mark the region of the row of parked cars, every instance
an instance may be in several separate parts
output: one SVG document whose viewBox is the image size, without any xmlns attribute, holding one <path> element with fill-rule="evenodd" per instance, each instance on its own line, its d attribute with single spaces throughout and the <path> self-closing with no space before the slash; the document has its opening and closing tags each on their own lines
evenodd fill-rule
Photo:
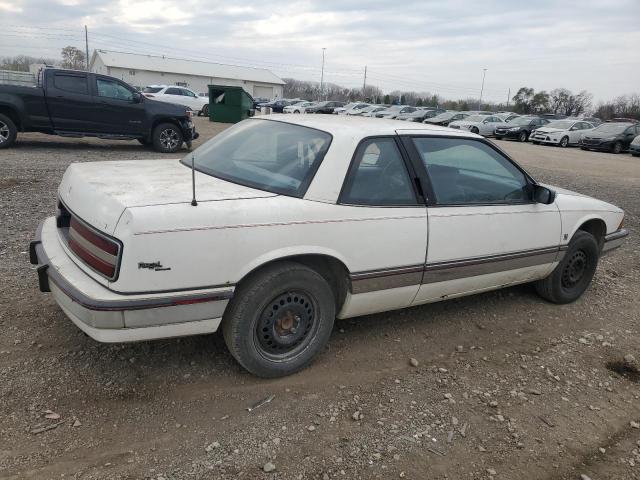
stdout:
<svg viewBox="0 0 640 480">
<path fill-rule="evenodd" d="M 636 120 L 623 118 L 615 119 L 604 123 L 596 117 L 570 118 L 555 114 L 531 115 L 520 115 L 510 112 L 466 111 L 452 111 L 434 107 L 417 107 L 406 105 L 389 105 L 360 102 L 345 103 L 337 101 L 327 101 L 315 102 L 297 99 L 291 100 L 281 99 L 275 101 L 258 104 L 256 108 L 269 107 L 274 113 L 303 114 L 332 114 L 390 119 L 423 123 L 467 130 L 473 133 L 498 139 L 513 139 L 522 142 L 530 141 L 535 144 L 557 145 L 561 147 L 578 146 L 585 150 L 610 151 L 614 153 L 629 151 L 636 156 L 640 156 L 640 125 Z"/>
</svg>

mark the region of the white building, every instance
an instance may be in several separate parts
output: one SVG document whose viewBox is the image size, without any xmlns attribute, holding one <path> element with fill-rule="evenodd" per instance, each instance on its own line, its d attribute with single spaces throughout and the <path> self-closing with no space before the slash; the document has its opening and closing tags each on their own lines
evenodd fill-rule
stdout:
<svg viewBox="0 0 640 480">
<path fill-rule="evenodd" d="M 143 88 L 149 85 L 173 85 L 187 87 L 197 93 L 207 93 L 209 84 L 232 86 L 240 86 L 252 96 L 271 99 L 282 97 L 284 81 L 267 69 L 236 66 L 202 61 L 185 60 L 163 56 L 157 56 L 110 51 L 99 49 L 94 51 L 89 68 L 93 72 L 108 75 L 118 78 L 134 86 Z"/>
</svg>

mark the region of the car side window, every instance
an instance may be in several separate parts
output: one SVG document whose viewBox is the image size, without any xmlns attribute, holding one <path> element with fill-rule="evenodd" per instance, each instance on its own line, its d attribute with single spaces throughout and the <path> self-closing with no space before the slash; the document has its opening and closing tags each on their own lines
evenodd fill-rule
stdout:
<svg viewBox="0 0 640 480">
<path fill-rule="evenodd" d="M 461 139 L 429 137 L 417 137 L 413 140 L 429 176 L 438 204 L 449 205 L 494 204 L 509 204 L 526 203 L 531 200 L 530 188 L 526 176 L 504 156 L 483 142 L 469 139 Z"/>
<path fill-rule="evenodd" d="M 182 89 L 176 88 L 168 88 L 165 93 L 165 94 L 170 95 L 182 95 L 181 90 Z"/>
<path fill-rule="evenodd" d="M 414 205 L 418 203 L 407 168 L 394 139 L 387 137 L 364 140 L 358 147 L 353 161 L 346 178 L 340 198 L 340 203 L 359 205 L 382 206 L 393 206 Z"/>
<path fill-rule="evenodd" d="M 119 100 L 130 101 L 133 99 L 133 93 L 128 89 L 119 83 L 111 80 L 99 78 L 97 80 L 97 91 L 99 97 L 104 97 L 111 98 Z"/>
<path fill-rule="evenodd" d="M 88 90 L 87 79 L 85 75 L 72 75 L 61 73 L 56 73 L 54 76 L 54 86 L 58 89 L 74 93 L 88 95 Z"/>
<path fill-rule="evenodd" d="M 198 96 L 194 94 L 194 93 L 190 91 L 185 89 L 181 89 L 181 94 L 184 96 L 192 97 L 194 98 Z"/>
</svg>

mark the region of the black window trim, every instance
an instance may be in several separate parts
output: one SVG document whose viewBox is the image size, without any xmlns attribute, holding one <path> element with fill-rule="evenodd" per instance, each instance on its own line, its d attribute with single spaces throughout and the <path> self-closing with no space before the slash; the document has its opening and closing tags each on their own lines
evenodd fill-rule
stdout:
<svg viewBox="0 0 640 480">
<path fill-rule="evenodd" d="M 279 195 L 295 198 L 304 199 L 308 190 L 312 183 L 319 168 L 330 149 L 333 142 L 333 135 L 325 130 L 296 123 L 259 117 L 261 118 L 250 118 L 243 121 L 266 121 L 295 126 L 321 132 L 329 136 L 329 141 L 321 156 L 316 163 L 310 167 L 308 179 L 301 185 L 300 191 L 295 194 L 289 192 L 274 190 L 266 190 L 260 186 L 252 185 L 248 183 L 242 183 L 232 178 L 223 176 L 215 175 L 209 172 L 203 171 L 194 165 L 194 170 L 211 177 L 220 179 L 241 186 Z M 186 156 L 179 161 L 188 168 L 192 168 L 191 162 L 186 160 Z M 188 155 L 189 159 L 192 157 Z"/>
<path fill-rule="evenodd" d="M 533 200 L 522 202 L 478 202 L 459 204 L 452 204 L 438 203 L 435 194 L 430 177 L 419 153 L 413 141 L 414 138 L 441 138 L 459 140 L 469 140 L 484 144 L 492 149 L 502 156 L 523 174 L 531 192 L 538 183 L 527 171 L 510 157 L 506 152 L 496 145 L 486 139 L 471 138 L 457 135 L 446 135 L 420 134 L 418 132 L 410 134 L 403 134 L 400 138 L 408 153 L 415 170 L 421 180 L 422 186 L 425 194 L 427 207 L 431 208 L 454 207 L 502 206 L 518 206 L 529 205 L 537 203 Z"/>
<path fill-rule="evenodd" d="M 341 189 L 336 203 L 339 205 L 366 208 L 418 208 L 426 206 L 426 200 L 417 187 L 421 184 L 419 175 L 415 170 L 409 154 L 406 150 L 400 137 L 396 134 L 388 134 L 386 135 L 373 135 L 361 138 L 354 150 L 346 173 L 344 177 Z M 357 156 L 363 144 L 376 139 L 392 139 L 395 143 L 408 174 L 416 203 L 414 204 L 383 204 L 379 205 L 352 203 L 344 201 L 349 182 L 357 168 Z"/>
</svg>

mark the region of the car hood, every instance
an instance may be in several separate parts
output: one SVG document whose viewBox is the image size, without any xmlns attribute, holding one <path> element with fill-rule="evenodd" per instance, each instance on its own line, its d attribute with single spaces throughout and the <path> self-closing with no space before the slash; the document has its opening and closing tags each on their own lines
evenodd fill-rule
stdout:
<svg viewBox="0 0 640 480">
<path fill-rule="evenodd" d="M 561 129 L 548 127 L 541 127 L 537 129 L 536 132 L 543 133 L 557 133 L 566 131 L 565 129 Z"/>
<path fill-rule="evenodd" d="M 478 126 L 482 124 L 481 122 L 472 122 L 466 121 L 462 120 L 464 121 L 455 121 L 450 123 L 449 126 L 455 125 L 456 126 L 464 127 L 469 126 Z"/>
<path fill-rule="evenodd" d="M 67 207 L 86 222 L 101 230 L 111 234 L 125 209 L 129 208 L 192 202 L 192 170 L 176 159 L 164 160 L 143 160 L 73 163 L 67 168 L 58 191 L 60 198 Z M 274 194 L 229 182 L 195 171 L 197 202 L 217 201 L 272 197 Z"/>
</svg>

